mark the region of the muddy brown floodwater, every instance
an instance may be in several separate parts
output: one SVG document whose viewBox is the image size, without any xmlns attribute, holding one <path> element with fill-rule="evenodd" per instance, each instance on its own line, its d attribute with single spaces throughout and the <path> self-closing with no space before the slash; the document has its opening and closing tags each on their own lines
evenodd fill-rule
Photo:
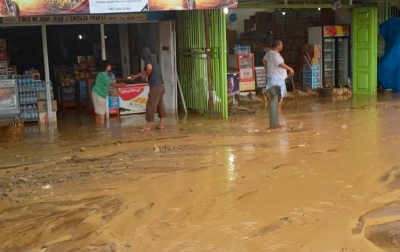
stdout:
<svg viewBox="0 0 400 252">
<path fill-rule="evenodd" d="M 300 111 L 293 110 L 290 105 L 286 105 L 282 118 L 284 128 L 269 131 L 267 111 L 261 108 L 253 115 L 235 115 L 226 120 L 212 120 L 189 116 L 186 121 L 175 122 L 175 118 L 170 117 L 165 131 L 140 132 L 137 125 L 143 123 L 143 116 L 123 118 L 121 122 L 112 120 L 108 128 L 97 129 L 85 119 L 73 117 L 59 121 L 57 129 L 27 127 L 23 142 L 0 143 L 0 251 L 12 252 L 39 251 L 208 251 L 337 252 L 400 251 L 398 239 L 400 216 L 399 190 L 400 164 L 400 104 L 390 95 L 375 102 L 358 100 L 336 103 L 325 101 L 302 102 Z"/>
</svg>

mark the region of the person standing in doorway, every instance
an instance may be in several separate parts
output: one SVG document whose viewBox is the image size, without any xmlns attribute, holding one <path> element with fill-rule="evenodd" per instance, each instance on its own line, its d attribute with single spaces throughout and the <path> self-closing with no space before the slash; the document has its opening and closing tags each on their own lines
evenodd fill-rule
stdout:
<svg viewBox="0 0 400 252">
<path fill-rule="evenodd" d="M 264 65 L 266 73 L 267 79 L 267 84 L 266 88 L 268 89 L 274 86 L 279 86 L 281 89 L 281 99 L 279 102 L 279 112 L 281 109 L 283 98 L 287 96 L 287 92 L 286 85 L 285 81 L 287 77 L 287 70 L 292 75 L 294 75 L 294 70 L 284 62 L 284 60 L 280 53 L 283 48 L 283 43 L 279 40 L 274 40 L 272 43 L 272 49 L 267 52 L 264 57 L 262 61 Z"/>
<path fill-rule="evenodd" d="M 107 105 L 106 101 L 110 86 L 119 87 L 125 86 L 125 84 L 117 83 L 116 84 L 115 77 L 113 81 L 110 79 L 110 75 L 112 67 L 109 61 L 102 61 L 100 65 L 100 70 L 96 77 L 95 83 L 92 89 L 92 96 L 93 104 L 96 116 L 96 124 L 104 124 Z"/>
<path fill-rule="evenodd" d="M 151 129 L 151 125 L 154 120 L 155 112 L 157 112 L 160 119 L 157 129 L 164 129 L 164 119 L 166 115 L 164 100 L 165 89 L 164 84 L 163 76 L 159 64 L 153 60 L 151 56 L 151 52 L 148 47 L 143 48 L 141 53 L 141 57 L 145 64 L 145 77 L 149 84 L 150 90 L 148 96 L 148 100 L 146 106 L 146 125 L 141 130 L 150 131 Z"/>
</svg>

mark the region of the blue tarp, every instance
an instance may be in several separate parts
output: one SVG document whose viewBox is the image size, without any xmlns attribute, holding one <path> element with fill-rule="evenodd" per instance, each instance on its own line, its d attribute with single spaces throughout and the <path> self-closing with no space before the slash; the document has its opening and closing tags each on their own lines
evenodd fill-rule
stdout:
<svg viewBox="0 0 400 252">
<path fill-rule="evenodd" d="M 391 18 L 380 25 L 379 28 L 380 33 L 385 40 L 385 52 L 378 65 L 378 81 L 384 89 L 391 89 L 395 92 L 400 92 L 400 18 Z"/>
</svg>

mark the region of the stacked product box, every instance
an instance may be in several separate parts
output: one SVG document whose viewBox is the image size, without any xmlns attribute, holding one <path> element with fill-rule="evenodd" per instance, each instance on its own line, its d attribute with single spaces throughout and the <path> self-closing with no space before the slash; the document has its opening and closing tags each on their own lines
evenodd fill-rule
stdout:
<svg viewBox="0 0 400 252">
<path fill-rule="evenodd" d="M 57 109 L 57 102 L 58 101 L 54 100 L 54 96 L 52 83 L 50 80 L 50 87 L 51 99 L 52 99 L 51 103 L 52 113 L 51 120 L 49 120 L 49 118 L 47 108 L 47 102 L 46 85 L 45 81 L 37 81 L 36 85 L 37 99 L 37 107 L 39 114 L 39 122 L 45 123 L 57 121 L 57 117 L 56 113 Z"/>
<path fill-rule="evenodd" d="M 258 88 L 262 88 L 266 87 L 266 75 L 265 68 L 263 67 L 255 67 L 256 77 L 256 84 Z"/>
<path fill-rule="evenodd" d="M 320 77 L 319 79 L 320 73 L 320 69 L 319 65 L 310 65 L 306 64 L 304 65 L 303 66 L 303 86 L 306 88 L 314 89 L 318 89 L 320 85 Z"/>
<path fill-rule="evenodd" d="M 116 114 L 117 116 L 119 113 L 120 105 L 118 88 L 114 87 L 110 87 L 108 95 L 108 104 L 109 114 L 112 115 Z"/>
</svg>

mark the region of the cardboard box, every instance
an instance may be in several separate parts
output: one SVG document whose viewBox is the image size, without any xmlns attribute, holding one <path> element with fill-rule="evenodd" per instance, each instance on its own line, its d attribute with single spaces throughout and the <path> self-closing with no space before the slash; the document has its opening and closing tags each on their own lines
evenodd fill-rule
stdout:
<svg viewBox="0 0 400 252">
<path fill-rule="evenodd" d="M 120 87 L 118 90 L 119 92 L 120 110 L 120 114 L 123 115 L 127 114 L 144 113 L 146 106 L 150 89 L 149 85 L 146 83 L 144 84 L 140 84 L 128 85 L 124 87 Z"/>
<path fill-rule="evenodd" d="M 317 59 L 321 57 L 321 50 L 318 50 L 314 51 L 307 51 L 302 53 L 307 57 L 307 54 L 311 59 L 315 58 Z"/>
<path fill-rule="evenodd" d="M 96 56 L 92 55 L 88 55 L 90 56 L 87 56 L 87 62 L 89 67 L 95 67 L 96 65 Z"/>
<path fill-rule="evenodd" d="M 256 31 L 266 31 L 270 30 L 270 27 L 272 23 L 272 14 L 268 12 L 259 12 L 255 13 L 255 15 Z"/>
<path fill-rule="evenodd" d="M 236 32 L 235 30 L 231 30 L 227 29 L 226 32 L 227 42 L 228 48 L 233 48 L 235 46 L 236 36 Z"/>
<path fill-rule="evenodd" d="M 6 39 L 0 39 L 0 49 L 6 50 L 4 49 L 8 48 L 6 46 Z"/>
<path fill-rule="evenodd" d="M 76 99 L 75 94 L 63 94 L 62 97 L 62 101 L 65 102 L 74 102 Z"/>
<path fill-rule="evenodd" d="M 7 55 L 7 51 L 4 49 L 0 49 L 0 60 L 7 60 L 8 59 Z"/>
<path fill-rule="evenodd" d="M 109 97 L 119 97 L 119 95 L 118 88 L 112 87 L 111 86 L 108 93 Z"/>
<path fill-rule="evenodd" d="M 52 112 L 52 115 L 50 121 L 47 113 L 39 113 L 39 122 L 42 123 L 56 122 L 57 120 L 57 116 L 56 112 Z"/>
<path fill-rule="evenodd" d="M 319 64 L 319 60 L 320 59 L 316 58 L 311 59 L 311 63 L 310 60 L 308 60 L 304 59 L 304 56 L 303 58 L 303 64 L 306 64 L 317 65 Z"/>
<path fill-rule="evenodd" d="M 43 113 L 47 112 L 47 102 L 45 101 L 39 101 L 37 104 L 38 109 L 39 113 Z M 57 102 L 56 100 L 52 100 L 52 110 L 53 112 L 57 111 Z"/>
<path fill-rule="evenodd" d="M 80 64 L 86 64 L 87 63 L 87 59 L 86 56 L 77 56 L 77 63 Z"/>
<path fill-rule="evenodd" d="M 302 45 L 302 52 L 313 51 L 320 51 L 321 49 L 321 45 L 310 45 L 306 44 L 308 45 Z"/>
<path fill-rule="evenodd" d="M 46 92 L 42 91 L 36 93 L 37 97 L 38 100 L 42 100 L 46 101 L 47 99 Z M 51 99 L 54 100 L 54 94 L 55 93 L 51 92 Z"/>
<path fill-rule="evenodd" d="M 256 81 L 241 81 L 240 83 L 239 81 L 240 91 L 254 91 L 256 89 L 255 82 Z"/>
</svg>

